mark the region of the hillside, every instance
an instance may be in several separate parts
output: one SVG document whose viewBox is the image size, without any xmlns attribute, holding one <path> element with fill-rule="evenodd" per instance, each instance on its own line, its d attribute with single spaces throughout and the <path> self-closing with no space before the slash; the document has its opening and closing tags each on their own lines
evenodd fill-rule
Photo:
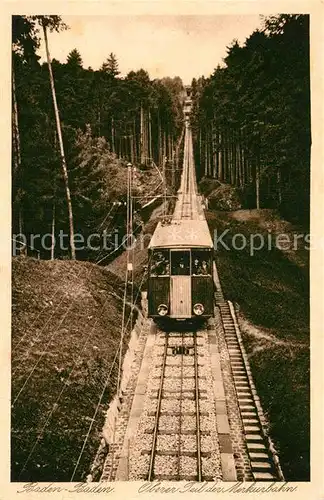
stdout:
<svg viewBox="0 0 324 500">
<path fill-rule="evenodd" d="M 215 241 L 225 232 L 223 239 L 225 246 L 218 240 L 215 256 L 225 299 L 233 301 L 238 312 L 240 325 L 259 397 L 270 422 L 270 433 L 279 452 L 281 464 L 286 480 L 309 480 L 310 399 L 309 388 L 310 353 L 309 348 L 309 253 L 302 238 L 298 240 L 298 247 L 293 249 L 293 234 L 304 234 L 303 229 L 283 220 L 275 210 L 239 210 L 235 211 L 207 212 L 207 220 Z M 285 234 L 292 244 L 282 244 L 281 249 L 274 247 L 275 237 Z M 260 237 L 263 237 L 266 243 L 262 249 L 251 251 L 251 235 L 255 235 L 255 247 L 259 246 Z M 270 234 L 273 248 L 269 249 L 268 238 Z M 239 250 L 244 241 L 248 242 L 244 249 Z"/>
<path fill-rule="evenodd" d="M 122 306 L 122 302 L 118 296 L 122 294 L 123 283 L 108 271 L 93 264 L 74 261 L 45 261 L 28 258 L 13 258 L 12 270 L 12 476 L 11 481 L 70 481 L 71 477 L 102 392 L 103 394 L 90 435 L 81 458 L 74 480 L 84 480 L 97 449 L 107 403 L 114 393 L 116 385 L 117 367 L 113 360 L 119 344 Z"/>
</svg>

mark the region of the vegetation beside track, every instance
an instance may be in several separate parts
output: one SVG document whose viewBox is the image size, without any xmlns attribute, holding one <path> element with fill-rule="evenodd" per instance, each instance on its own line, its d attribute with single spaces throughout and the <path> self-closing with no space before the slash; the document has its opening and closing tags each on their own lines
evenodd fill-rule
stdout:
<svg viewBox="0 0 324 500">
<path fill-rule="evenodd" d="M 309 480 L 309 451 L 310 429 L 309 384 L 309 273 L 308 251 L 304 249 L 301 239 L 298 249 L 285 251 L 274 248 L 257 250 L 252 257 L 249 244 L 243 250 L 236 250 L 232 247 L 234 234 L 242 234 L 248 242 L 252 234 L 262 234 L 265 238 L 271 233 L 273 237 L 280 233 L 289 235 L 292 240 L 294 233 L 305 234 L 305 230 L 295 227 L 281 219 L 275 210 L 241 210 L 230 212 L 207 212 L 207 218 L 212 234 L 217 230 L 218 236 L 227 231 L 223 239 L 229 250 L 217 244 L 216 261 L 225 298 L 233 301 L 237 309 L 244 342 L 249 358 L 252 371 L 259 397 L 270 424 L 270 434 L 280 455 L 280 461 L 286 480 Z M 239 247 L 239 241 L 243 241 L 241 236 L 237 241 Z"/>
<path fill-rule="evenodd" d="M 12 305 L 13 309 L 12 324 L 12 442 L 11 447 L 12 481 L 70 481 L 76 463 L 110 370 L 119 343 L 122 308 L 122 302 L 117 295 L 122 295 L 123 283 L 113 274 L 98 265 L 76 261 L 46 261 L 19 257 L 12 260 Z M 107 405 L 115 393 L 117 377 L 117 362 L 113 369 L 98 410 L 91 432 L 80 461 L 74 480 L 85 480 L 99 443 Z M 28 381 L 15 403 L 15 399 L 30 374 Z"/>
</svg>

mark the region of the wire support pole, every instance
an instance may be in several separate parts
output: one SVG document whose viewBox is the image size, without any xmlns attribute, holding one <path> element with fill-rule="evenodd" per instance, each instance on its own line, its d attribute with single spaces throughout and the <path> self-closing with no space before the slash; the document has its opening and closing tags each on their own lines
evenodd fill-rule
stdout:
<svg viewBox="0 0 324 500">
<path fill-rule="evenodd" d="M 131 239 L 131 247 L 127 249 L 128 253 L 130 249 L 131 255 L 128 255 L 128 266 L 131 270 L 131 294 L 130 301 L 131 305 L 130 318 L 130 329 L 132 332 L 133 324 L 133 315 L 134 305 L 133 301 L 134 295 L 134 271 L 135 249 L 135 243 L 133 233 L 133 209 L 134 211 L 133 202 L 133 193 L 132 195 L 133 187 L 133 168 L 131 163 L 128 164 L 129 186 L 129 202 L 130 206 L 129 213 L 129 231 L 128 238 Z"/>
<path fill-rule="evenodd" d="M 126 263 L 124 287 L 123 307 L 122 316 L 121 334 L 119 350 L 118 370 L 116 392 L 117 398 L 120 398 L 121 377 L 123 348 L 124 338 L 126 326 L 125 327 L 127 296 L 129 275 L 129 271 L 133 269 L 132 263 L 130 261 L 130 240 L 132 237 L 132 199 L 131 195 L 132 187 L 132 166 L 129 162 L 127 173 L 127 218 L 126 229 L 127 233 Z M 112 477 L 115 454 L 115 449 L 112 455 L 112 460 L 110 472 L 110 481 Z M 113 427 L 113 443 L 115 443 L 116 427 L 116 417 L 115 415 Z M 133 304 L 131 301 L 131 310 L 130 314 L 132 316 Z M 132 246 L 133 241 L 131 243 Z M 130 320 L 132 322 L 131 317 Z"/>
</svg>

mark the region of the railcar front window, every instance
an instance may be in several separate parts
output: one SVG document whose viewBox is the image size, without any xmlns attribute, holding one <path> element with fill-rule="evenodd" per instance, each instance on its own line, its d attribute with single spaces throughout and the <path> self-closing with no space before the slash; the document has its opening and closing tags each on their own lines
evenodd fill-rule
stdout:
<svg viewBox="0 0 324 500">
<path fill-rule="evenodd" d="M 198 250 L 200 251 L 193 251 L 192 254 L 192 275 L 197 276 L 210 276 L 211 274 L 211 257 L 210 252 L 206 251 Z"/>
<path fill-rule="evenodd" d="M 170 275 L 170 271 L 169 252 L 167 251 L 157 251 L 153 253 L 152 257 L 152 261 L 150 271 L 150 275 L 154 277 L 161 276 L 166 276 Z"/>
<path fill-rule="evenodd" d="M 172 275 L 190 275 L 190 252 L 188 251 L 173 251 L 171 254 L 171 265 Z"/>
</svg>

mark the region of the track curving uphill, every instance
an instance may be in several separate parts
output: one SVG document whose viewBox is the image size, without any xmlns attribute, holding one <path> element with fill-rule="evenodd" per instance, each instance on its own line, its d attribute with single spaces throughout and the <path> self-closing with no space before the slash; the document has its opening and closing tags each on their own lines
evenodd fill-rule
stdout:
<svg viewBox="0 0 324 500">
<path fill-rule="evenodd" d="M 223 298 L 215 261 L 213 273 L 215 287 L 214 296 L 214 317 L 199 327 L 195 326 L 191 328 L 182 325 L 165 332 L 151 322 L 146 346 L 136 373 L 137 385 L 125 398 L 130 411 L 118 421 L 120 426 L 119 439 L 113 445 L 104 466 L 101 480 L 115 480 L 180 481 L 273 481 L 284 480 L 276 452 L 267 433 L 267 424 L 256 392 L 233 306 Z M 174 212 L 170 224 L 162 229 L 165 238 L 171 237 L 172 227 L 183 224 L 202 225 L 208 231 L 201 199 L 198 193 L 193 156 L 192 133 L 188 122 L 186 122 L 182 179 Z"/>
</svg>

